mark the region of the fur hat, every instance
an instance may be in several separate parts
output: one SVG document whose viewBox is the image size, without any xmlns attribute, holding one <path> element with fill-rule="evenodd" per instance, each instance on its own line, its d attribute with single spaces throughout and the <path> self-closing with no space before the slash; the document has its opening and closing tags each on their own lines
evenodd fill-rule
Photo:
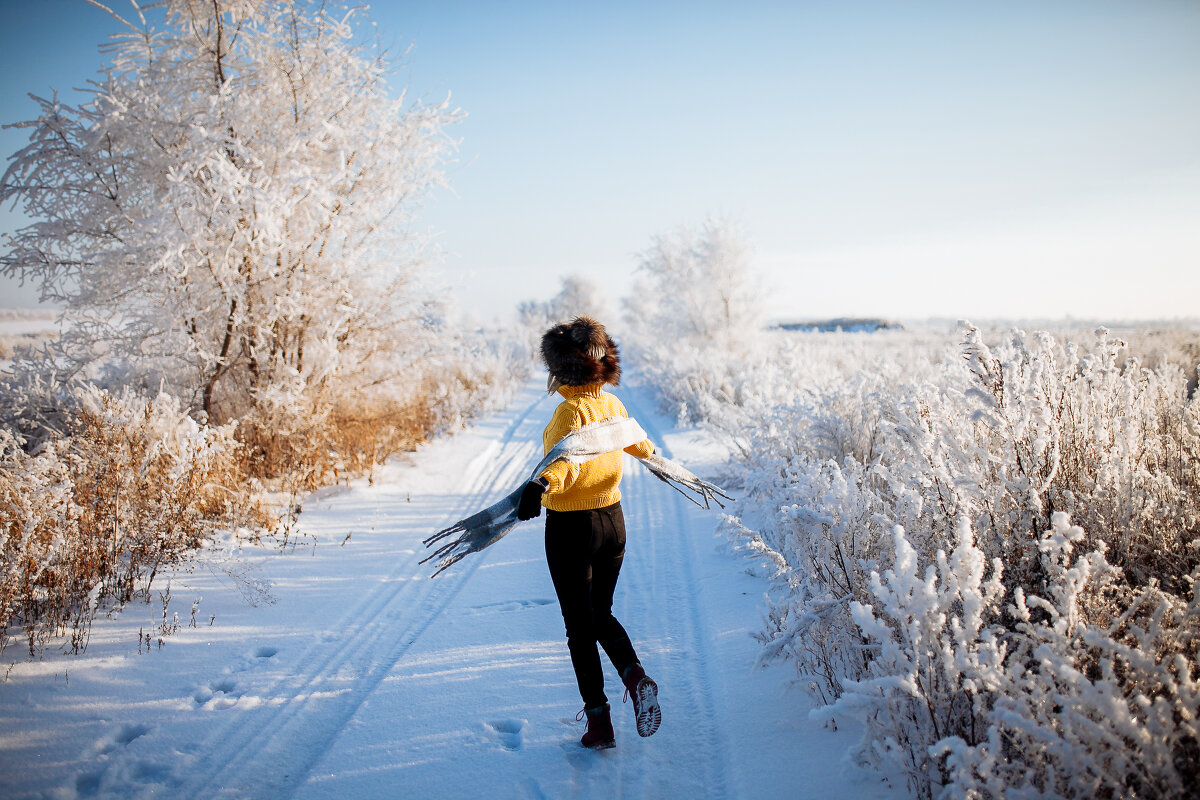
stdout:
<svg viewBox="0 0 1200 800">
<path fill-rule="evenodd" d="M 580 315 L 566 323 L 555 325 L 543 335 L 541 343 L 542 358 L 550 373 L 550 391 L 554 390 L 554 383 L 571 386 L 583 386 L 606 383 L 617 386 L 620 375 L 620 360 L 618 348 L 601 323 L 590 317 Z"/>
</svg>

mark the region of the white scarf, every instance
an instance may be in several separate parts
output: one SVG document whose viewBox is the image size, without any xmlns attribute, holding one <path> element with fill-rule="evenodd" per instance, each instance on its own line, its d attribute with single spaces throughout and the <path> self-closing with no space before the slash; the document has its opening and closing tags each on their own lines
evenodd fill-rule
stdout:
<svg viewBox="0 0 1200 800">
<path fill-rule="evenodd" d="M 497 503 L 438 532 L 424 541 L 427 548 L 456 533 L 460 534 L 456 539 L 443 544 L 420 564 L 438 559 L 434 577 L 470 553 L 480 551 L 502 538 L 519 522 L 517 512 L 526 484 L 542 473 L 551 464 L 559 460 L 582 463 L 609 452 L 618 452 L 647 438 L 645 432 L 634 419 L 615 417 L 586 425 L 571 432 L 554 445 L 523 483 Z M 710 500 L 724 507 L 718 498 L 732 499 L 719 488 L 702 480 L 681 466 L 657 454 L 639 459 L 652 473 L 699 505 L 709 509 Z M 699 495 L 700 501 L 691 496 L 685 489 Z"/>
</svg>

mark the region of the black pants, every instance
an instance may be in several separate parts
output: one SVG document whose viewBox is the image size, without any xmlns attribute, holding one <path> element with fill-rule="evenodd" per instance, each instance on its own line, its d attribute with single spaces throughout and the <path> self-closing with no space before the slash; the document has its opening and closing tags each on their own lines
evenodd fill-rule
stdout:
<svg viewBox="0 0 1200 800">
<path fill-rule="evenodd" d="M 621 505 L 617 503 L 597 510 L 562 512 L 547 510 L 546 531 L 546 552 L 549 569 L 565 623 L 568 645 L 581 696 L 586 707 L 593 708 L 606 703 L 602 665 L 596 645 L 598 641 L 620 674 L 638 660 L 626 631 L 612 613 L 613 597 L 624 555 L 626 536 Z"/>
</svg>

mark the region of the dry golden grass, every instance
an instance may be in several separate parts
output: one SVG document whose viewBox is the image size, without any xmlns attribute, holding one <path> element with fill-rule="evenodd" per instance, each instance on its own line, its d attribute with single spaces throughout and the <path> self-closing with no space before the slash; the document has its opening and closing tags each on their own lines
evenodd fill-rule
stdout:
<svg viewBox="0 0 1200 800">
<path fill-rule="evenodd" d="M 159 570 L 185 562 L 218 526 L 247 528 L 259 533 L 277 528 L 280 519 L 265 508 L 256 487 L 260 482 L 294 497 L 318 487 L 372 473 L 375 466 L 398 452 L 411 450 L 429 437 L 436 424 L 433 404 L 427 400 L 405 403 L 379 398 L 347 403 L 312 415 L 309 422 L 275 420 L 272 427 L 246 420 L 235 428 L 206 428 L 191 422 L 170 400 L 168 409 L 97 393 L 97 402 L 76 412 L 70 436 L 46 442 L 35 456 L 24 452 L 15 438 L 4 432 L 0 458 L 0 649 L 19 628 L 32 656 L 53 637 L 67 636 L 72 652 L 84 649 L 94 614 L 104 602 L 125 603 L 148 592 Z"/>
<path fill-rule="evenodd" d="M 398 452 L 410 451 L 429 437 L 434 427 L 433 410 L 427 401 L 407 403 L 378 398 L 345 404 L 312 413 L 308 421 L 272 419 L 266 422 L 252 417 L 242 420 L 237 429 L 238 439 L 243 443 L 242 468 L 248 475 L 270 482 L 278 488 L 307 491 L 363 475 L 372 476 L 374 467 Z"/>
<path fill-rule="evenodd" d="M 51 638 L 68 634 L 70 650 L 83 650 L 95 612 L 105 601 L 127 602 L 139 593 L 147 593 L 158 571 L 186 560 L 218 527 L 270 526 L 274 523 L 255 498 L 242 465 L 241 448 L 226 429 L 200 428 L 183 416 L 178 407 L 158 408 L 154 402 L 139 402 L 98 393 L 96 404 L 80 409 L 70 436 L 46 443 L 36 455 L 25 454 L 10 435 L 5 437 L 0 457 L 0 646 L 14 629 L 21 628 L 32 656 Z"/>
</svg>

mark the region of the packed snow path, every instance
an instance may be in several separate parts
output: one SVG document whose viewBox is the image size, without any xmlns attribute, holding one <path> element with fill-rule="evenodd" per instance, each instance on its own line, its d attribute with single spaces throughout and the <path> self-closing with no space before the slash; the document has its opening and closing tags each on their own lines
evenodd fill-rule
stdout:
<svg viewBox="0 0 1200 800">
<path fill-rule="evenodd" d="M 701 511 L 628 458 L 623 491 L 629 543 L 615 606 L 659 691 L 665 717 L 657 735 L 641 740 L 610 664 L 608 680 L 618 747 L 594 753 L 577 745 L 584 728 L 560 615 L 544 561 L 542 519 L 521 525 L 495 546 L 430 581 L 421 540 L 435 530 L 490 503 L 518 484 L 541 455 L 540 433 L 557 401 L 530 384 L 506 411 L 379 471 L 374 480 L 308 498 L 299 528 L 312 535 L 287 552 L 245 550 L 236 562 L 210 557 L 198 569 L 172 577 L 171 615 L 179 611 L 182 627 L 146 653 L 136 636 L 163 624 L 162 604 L 133 604 L 117 618 L 98 620 L 86 655 L 15 664 L 0 691 L 0 796 L 12 799 L 40 797 L 303 798 L 800 798 L 901 796 L 844 763 L 852 736 L 808 720 L 803 695 L 786 690 L 790 666 L 753 670 L 764 582 L 714 534 L 718 513 Z M 616 391 L 665 454 L 695 467 L 702 455 L 686 434 L 673 433 L 637 393 Z M 273 603 L 246 604 L 246 579 L 270 578 Z"/>
</svg>

